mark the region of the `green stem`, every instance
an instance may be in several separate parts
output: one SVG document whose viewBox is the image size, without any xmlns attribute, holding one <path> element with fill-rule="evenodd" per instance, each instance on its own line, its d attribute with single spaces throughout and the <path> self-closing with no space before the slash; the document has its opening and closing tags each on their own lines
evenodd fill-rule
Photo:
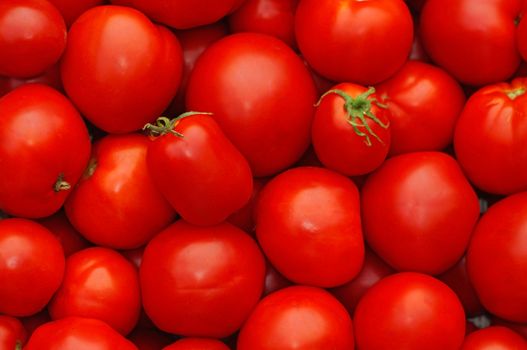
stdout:
<svg viewBox="0 0 527 350">
<path fill-rule="evenodd" d="M 18 340 L 16 341 L 15 350 L 22 350 L 22 344 L 20 340 Z"/>
<path fill-rule="evenodd" d="M 189 111 L 182 114 L 172 119 L 162 116 L 157 119 L 155 124 L 147 123 L 143 128 L 143 130 L 147 130 L 154 136 L 160 136 L 165 134 L 170 133 L 179 137 L 183 138 L 185 136 L 174 129 L 179 122 L 179 121 L 185 118 L 195 115 L 212 115 L 212 113 L 207 112 L 203 112 Z"/>
<path fill-rule="evenodd" d="M 506 93 L 508 97 L 512 100 L 513 100 L 522 95 L 525 94 L 526 90 L 525 87 L 519 87 L 519 88 L 507 91 Z"/>
<path fill-rule="evenodd" d="M 71 189 L 71 185 L 68 182 L 64 181 L 64 174 L 62 173 L 61 172 L 57 178 L 57 180 L 54 185 L 54 191 L 56 192 L 65 191 Z"/>
</svg>

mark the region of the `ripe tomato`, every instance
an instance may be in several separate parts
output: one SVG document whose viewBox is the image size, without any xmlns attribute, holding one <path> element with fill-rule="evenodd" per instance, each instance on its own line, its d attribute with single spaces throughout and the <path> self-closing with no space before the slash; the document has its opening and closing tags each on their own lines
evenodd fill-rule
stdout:
<svg viewBox="0 0 527 350">
<path fill-rule="evenodd" d="M 461 348 L 461 350 L 527 350 L 527 341 L 518 334 L 511 330 L 505 327 L 494 326 L 478 330 L 468 335 Z"/>
<path fill-rule="evenodd" d="M 70 27 L 75 20 L 81 15 L 89 9 L 96 6 L 103 5 L 105 2 L 105 0 L 77 0 L 73 1 L 69 0 L 47 0 L 51 3 L 59 10 L 67 26 Z"/>
<path fill-rule="evenodd" d="M 317 288 L 301 286 L 293 286 L 273 293 L 263 299 L 256 307 L 240 331 L 237 347 L 238 350 L 270 350 L 281 349 L 285 350 L 304 349 L 354 350 L 354 339 L 352 321 L 345 308 L 328 292 Z"/>
<path fill-rule="evenodd" d="M 451 144 L 457 119 L 463 108 L 465 101 L 464 92 L 456 81 L 444 71 L 434 66 L 424 63 L 413 61 L 409 61 L 392 77 L 376 87 L 380 102 L 386 105 L 389 110 L 391 137 L 390 155 L 419 151 L 441 151 Z"/>
<path fill-rule="evenodd" d="M 359 207 L 359 196 L 357 188 L 351 180 L 339 174 L 326 169 L 313 167 L 299 167 L 287 171 L 274 178 L 262 189 L 256 211 L 256 235 L 263 250 L 274 267 L 288 279 L 296 283 L 324 287 L 332 287 L 348 282 L 360 272 L 364 258 L 364 248 Z"/>
<path fill-rule="evenodd" d="M 22 348 L 26 341 L 28 336 L 27 332 L 22 323 L 17 318 L 1 315 L 0 316 L 0 349 L 11 350 L 17 350 Z"/>
<path fill-rule="evenodd" d="M 95 143 L 90 164 L 83 177 L 65 205 L 66 214 L 74 227 L 86 238 L 95 244 L 114 248 L 125 249 L 135 248 L 145 244 L 157 233 L 173 221 L 175 213 L 170 205 L 156 188 L 147 166 L 147 150 L 150 142 L 147 137 L 139 134 L 130 134 L 126 135 L 109 135 Z"/>
<path fill-rule="evenodd" d="M 413 31 L 413 24 L 411 15 L 405 3 L 401 0 L 375 0 L 371 1 L 355 0 L 301 0 L 298 5 L 295 20 L 295 30 L 298 47 L 308 63 L 320 74 L 331 80 L 339 82 L 352 82 L 365 85 L 378 83 L 386 79 L 396 72 L 406 61 L 412 47 Z"/>
<path fill-rule="evenodd" d="M 361 200 L 365 238 L 374 251 L 383 259 L 398 270 L 422 272 L 430 274 L 436 274 L 444 272 L 454 265 L 463 255 L 468 244 L 472 230 L 479 217 L 479 205 L 478 198 L 454 159 L 444 153 L 436 152 L 418 152 L 400 155 L 389 159 L 375 172 L 369 176 L 363 187 Z"/>
<path fill-rule="evenodd" d="M 70 191 L 80 177 L 88 161 L 91 146 L 87 129 L 79 114 L 65 97 L 51 88 L 38 84 L 29 84 L 18 88 L 0 99 L 0 162 L 2 170 L 0 174 L 0 209 L 14 216 L 37 218 L 51 215 L 61 207 Z"/>
<path fill-rule="evenodd" d="M 227 336 L 238 330 L 260 298 L 263 288 L 265 269 L 264 259 L 255 242 L 245 233 L 232 225 L 225 223 L 216 226 L 202 227 L 194 226 L 180 220 L 163 231 L 152 239 L 146 247 L 140 269 L 140 276 L 143 304 L 146 312 L 158 328 L 164 331 L 185 336 L 210 337 L 218 338 Z"/>
<path fill-rule="evenodd" d="M 527 224 L 527 191 L 506 198 L 495 204 L 482 216 L 474 231 L 467 255 L 467 266 L 469 277 L 483 306 L 492 314 L 510 321 L 519 322 L 527 322 L 527 295 L 523 292 L 527 287 L 527 280 L 523 277 L 527 272 L 527 246 L 523 243 L 527 238 L 527 232 L 524 228 Z"/>
<path fill-rule="evenodd" d="M 68 43 L 61 62 L 61 72 L 65 90 L 70 98 L 87 119 L 102 130 L 113 133 L 124 133 L 140 129 L 146 123 L 155 119 L 168 105 L 177 92 L 182 70 L 182 57 L 181 48 L 177 39 L 168 29 L 155 25 L 143 14 L 133 9 L 115 6 L 99 6 L 86 11 L 72 26 L 69 32 Z"/>
<path fill-rule="evenodd" d="M 28 78 L 40 75 L 58 61 L 62 54 L 66 45 L 66 27 L 60 12 L 46 0 L 1 0 L 0 5 L 0 59 L 0 75 L 21 78 Z"/>
<path fill-rule="evenodd" d="M 58 240 L 45 227 L 30 220 L 14 218 L 0 220 L 0 280 L 2 284 L 0 291 L 0 314 L 15 316 L 28 316 L 36 313 L 44 308 L 60 285 L 64 271 L 65 260 L 62 248 Z"/>
<path fill-rule="evenodd" d="M 372 171 L 384 161 L 390 148 L 391 137 L 389 113 L 377 100 L 374 88 L 368 89 L 362 86 L 350 83 L 342 83 L 333 87 L 323 95 L 318 102 L 312 127 L 312 143 L 318 159 L 328 168 L 339 172 L 347 176 L 363 175 Z"/>
<path fill-rule="evenodd" d="M 74 253 L 90 246 L 90 243 L 81 236 L 70 223 L 63 211 L 60 211 L 55 214 L 38 221 L 41 224 L 57 237 L 63 248 L 65 256 L 67 257 Z"/>
<path fill-rule="evenodd" d="M 520 56 L 516 47 L 516 28 L 515 21 L 520 14 L 521 0 L 493 0 L 489 1 L 473 0 L 427 0 L 420 16 L 420 31 L 424 46 L 433 61 L 450 73 L 460 82 L 471 85 L 483 85 L 503 81 L 511 77 L 520 64 Z"/>
<path fill-rule="evenodd" d="M 498 194 L 510 194 L 527 190 L 527 144 L 525 140 L 527 136 L 527 120 L 524 116 L 527 112 L 527 78 L 518 78 L 509 83 L 500 83 L 484 87 L 471 96 L 465 106 L 457 124 L 454 137 L 454 147 L 456 156 L 466 175 L 475 186 L 487 192 Z"/>
<path fill-rule="evenodd" d="M 448 288 L 445 284 L 430 276 L 418 273 L 405 272 L 392 275 L 385 278 L 369 289 L 357 305 L 354 316 L 356 343 L 359 349 L 392 350 L 395 345 L 406 350 L 458 350 L 463 342 L 465 330 L 465 317 L 462 306 L 454 292 Z"/>
<path fill-rule="evenodd" d="M 276 38 L 256 33 L 240 33 L 223 38 L 207 49 L 197 62 L 190 79 L 186 97 L 187 107 L 190 110 L 211 112 L 225 134 L 247 159 L 255 176 L 265 176 L 274 174 L 294 164 L 308 147 L 316 93 L 313 81 L 307 69 L 292 49 Z"/>
<path fill-rule="evenodd" d="M 229 350 L 229 348 L 223 343 L 217 340 L 201 338 L 183 338 L 170 345 L 163 348 L 162 350 Z"/>
<path fill-rule="evenodd" d="M 138 350 L 137 347 L 105 323 L 99 320 L 79 317 L 70 317 L 47 323 L 37 328 L 30 338 L 23 350 L 118 350 Z"/>
</svg>

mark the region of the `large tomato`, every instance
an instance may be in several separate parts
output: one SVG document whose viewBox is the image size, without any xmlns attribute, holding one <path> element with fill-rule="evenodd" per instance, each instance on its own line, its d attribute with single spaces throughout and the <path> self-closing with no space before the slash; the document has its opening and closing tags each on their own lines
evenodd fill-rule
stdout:
<svg viewBox="0 0 527 350">
<path fill-rule="evenodd" d="M 412 47 L 413 31 L 413 24 L 411 15 L 405 3 L 401 0 L 372 0 L 368 1 L 358 0 L 300 0 L 296 14 L 295 30 L 298 46 L 302 54 L 310 65 L 316 71 L 327 78 L 339 82 L 352 82 L 362 84 L 375 84 L 386 79 L 396 72 L 406 61 Z"/>
<path fill-rule="evenodd" d="M 397 270 L 422 272 L 430 274 L 442 273 L 454 265 L 463 255 L 468 245 L 472 230 L 479 216 L 479 205 L 478 198 L 454 159 L 444 153 L 436 152 L 418 152 L 400 155 L 387 160 L 378 170 L 368 177 L 363 187 L 361 200 L 365 238 L 376 253 Z"/>
<path fill-rule="evenodd" d="M 207 49 L 197 62 L 190 79 L 186 97 L 188 110 L 212 112 L 215 119 L 227 136 L 247 159 L 255 176 L 272 175 L 290 166 L 298 160 L 309 145 L 311 124 L 316 96 L 314 84 L 309 72 L 299 57 L 282 41 L 267 35 L 252 33 L 240 33 L 223 38 Z"/>
<path fill-rule="evenodd" d="M 391 275 L 385 278 L 369 289 L 357 305 L 354 315 L 354 323 L 358 349 L 391 350 L 395 348 L 409 350 L 458 350 L 463 342 L 465 331 L 465 315 L 462 306 L 454 292 L 441 282 L 433 277 L 417 273 L 408 272 Z"/>
<path fill-rule="evenodd" d="M 0 349 L 7 350 L 17 350 L 22 349 L 22 345 L 24 345 L 27 339 L 28 335 L 26 330 L 21 322 L 17 318 L 1 315 L 0 316 Z"/>
<path fill-rule="evenodd" d="M 487 192 L 498 194 L 509 194 L 521 191 L 527 190 L 527 145 L 525 141 L 527 137 L 527 120 L 525 116 L 527 112 L 527 78 L 518 78 L 509 83 L 500 83 L 487 86 L 474 93 L 467 102 L 459 118 L 454 135 L 454 147 L 457 159 L 471 182 L 477 187 Z"/>
<path fill-rule="evenodd" d="M 99 6 L 86 11 L 72 26 L 69 32 L 68 43 L 61 62 L 61 72 L 65 90 L 70 98 L 83 114 L 88 119 L 96 126 L 110 133 L 124 133 L 139 129 L 146 123 L 154 120 L 168 105 L 177 92 L 181 76 L 182 66 L 182 57 L 181 48 L 177 39 L 168 29 L 154 24 L 143 14 L 134 9 L 116 6 Z"/>
<path fill-rule="evenodd" d="M 71 103 L 62 95 L 50 87 L 38 84 L 28 84 L 20 87 L 0 99 L 0 169 L 0 209 L 11 215 L 36 218 L 51 215 L 62 206 L 72 187 L 76 184 L 88 162 L 91 145 L 87 129 L 82 119 Z"/>
<path fill-rule="evenodd" d="M 460 350 L 527 350 L 527 341 L 520 335 L 505 327 L 494 326 L 479 330 L 467 336 Z"/>
</svg>

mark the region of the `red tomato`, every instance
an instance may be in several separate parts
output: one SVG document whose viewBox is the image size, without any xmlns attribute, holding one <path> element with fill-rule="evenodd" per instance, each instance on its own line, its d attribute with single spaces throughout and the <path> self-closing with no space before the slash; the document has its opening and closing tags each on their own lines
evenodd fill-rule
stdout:
<svg viewBox="0 0 527 350">
<path fill-rule="evenodd" d="M 37 76 L 43 73 L 60 59 L 65 47 L 67 34 L 65 23 L 59 11 L 47 1 L 43 0 L 1 0 L 0 5 L 0 56 L 0 75 L 21 78 L 27 78 Z"/>
<path fill-rule="evenodd" d="M 302 54 L 310 65 L 319 73 L 329 79 L 339 82 L 352 82 L 365 85 L 378 83 L 386 79 L 396 72 L 405 62 L 411 50 L 413 35 L 413 24 L 411 15 L 405 3 L 401 0 L 375 0 L 371 1 L 355 0 L 301 0 L 298 6 L 295 19 L 295 30 L 298 46 Z"/>
<path fill-rule="evenodd" d="M 105 2 L 105 0 L 77 0 L 73 1 L 69 0 L 47 0 L 51 3 L 59 10 L 62 15 L 67 26 L 70 27 L 75 20 L 81 15 L 89 9 L 96 6 L 103 5 Z"/>
<path fill-rule="evenodd" d="M 175 212 L 156 188 L 147 166 L 147 150 L 150 142 L 146 136 L 135 134 L 126 135 L 109 135 L 95 143 L 90 164 L 83 177 L 65 205 L 66 213 L 73 226 L 86 238 L 95 244 L 120 249 L 126 249 L 135 248 L 145 244 L 162 229 L 172 222 L 175 216 Z"/>
<path fill-rule="evenodd" d="M 238 330 L 260 298 L 263 288 L 265 269 L 264 259 L 255 242 L 241 230 L 227 223 L 206 227 L 193 226 L 181 220 L 172 225 L 153 238 L 146 247 L 140 269 L 140 275 L 143 303 L 146 312 L 157 327 L 164 331 L 185 336 L 210 337 L 218 338 L 227 336 Z"/>
<path fill-rule="evenodd" d="M 354 316 L 356 343 L 359 349 L 391 350 L 395 347 L 407 350 L 458 350 L 463 341 L 465 330 L 465 317 L 462 306 L 454 292 L 437 279 L 424 274 L 407 272 L 395 274 L 385 278 L 369 289 L 357 305 Z"/>
<path fill-rule="evenodd" d="M 461 348 L 461 350 L 527 350 L 527 341 L 518 334 L 507 328 L 495 326 L 479 330 L 468 335 Z"/>
<path fill-rule="evenodd" d="M 400 271 L 412 271 L 435 274 L 444 272 L 454 265 L 463 255 L 468 245 L 472 230 L 479 216 L 479 205 L 478 198 L 463 174 L 455 160 L 446 154 L 438 152 L 418 152 L 396 156 L 386 161 L 378 170 L 368 177 L 362 189 L 362 214 L 365 237 L 370 246 L 381 258 Z"/>
<path fill-rule="evenodd" d="M 294 28 L 295 11 L 299 0 L 246 0 L 242 6 L 228 17 L 228 21 L 231 32 L 235 33 L 242 32 L 253 32 L 271 35 L 280 39 L 288 45 L 292 47 L 296 46 Z"/>
<path fill-rule="evenodd" d="M 217 340 L 201 338 L 183 338 L 170 345 L 163 348 L 162 350 L 229 350 L 229 348 L 223 343 Z"/>
<path fill-rule="evenodd" d="M 446 70 L 462 83 L 478 86 L 505 80 L 511 77 L 520 64 L 520 56 L 515 44 L 516 32 L 515 20 L 519 15 L 521 7 L 521 0 L 492 0 L 488 1 L 474 0 L 427 0 L 421 13 L 420 24 L 421 37 L 426 50 L 434 62 Z"/>
<path fill-rule="evenodd" d="M 59 91 L 63 91 L 62 84 L 60 74 L 59 65 L 55 64 L 50 68 L 40 75 L 35 77 L 29 78 L 20 78 L 4 77 L 0 77 L 0 97 L 4 96 L 11 91 L 22 85 L 32 83 L 40 83 L 51 87 Z"/>
<path fill-rule="evenodd" d="M 364 247 L 359 208 L 359 195 L 356 186 L 350 179 L 326 169 L 313 167 L 299 167 L 287 171 L 273 178 L 261 192 L 256 213 L 256 234 L 261 247 L 274 267 L 288 279 L 296 283 L 324 287 L 332 287 L 351 281 L 360 271 L 364 258 Z"/>
<path fill-rule="evenodd" d="M 60 287 L 52 299 L 48 307 L 50 315 L 53 320 L 74 316 L 98 319 L 106 323 L 123 335 L 128 334 L 137 323 L 141 306 L 138 272 L 134 265 L 118 253 L 107 248 L 93 247 L 78 252 L 67 258 L 64 278 Z"/>
<path fill-rule="evenodd" d="M 0 220 L 0 280 L 2 284 L 0 291 L 0 314 L 15 316 L 28 316 L 34 314 L 43 309 L 59 287 L 63 277 L 65 261 L 63 250 L 58 240 L 44 227 L 30 220 L 15 218 Z"/>
<path fill-rule="evenodd" d="M 362 86 L 350 83 L 342 83 L 333 87 L 322 96 L 318 103 L 312 127 L 312 143 L 318 159 L 328 168 L 339 172 L 347 176 L 354 176 L 368 173 L 380 166 L 387 156 L 390 147 L 391 137 L 389 114 L 385 107 L 378 103 L 374 88 L 368 89 Z"/>
<path fill-rule="evenodd" d="M 140 350 L 160 350 L 173 342 L 173 337 L 156 329 L 136 328 L 128 337 L 129 340 L 133 342 L 136 347 Z"/>
<path fill-rule="evenodd" d="M 511 84 L 501 83 L 487 86 L 473 94 L 467 102 L 457 124 L 454 137 L 454 147 L 457 159 L 471 182 L 477 187 L 487 192 L 498 194 L 510 194 L 527 190 L 527 144 L 525 140 L 527 136 L 527 120 L 524 116 L 527 112 L 527 78 L 516 78 Z"/>
<path fill-rule="evenodd" d="M 409 61 L 391 78 L 376 87 L 380 102 L 386 105 L 390 112 L 390 125 L 392 137 L 390 151 L 390 155 L 419 151 L 439 151 L 451 144 L 457 119 L 463 108 L 465 101 L 464 92 L 456 81 L 444 71 L 434 66 L 424 63 L 413 61 Z"/>
<path fill-rule="evenodd" d="M 145 128 L 149 129 L 154 137 L 148 148 L 147 157 L 148 168 L 154 182 L 159 190 L 182 217 L 190 223 L 197 225 L 214 225 L 223 222 L 230 215 L 245 205 L 250 199 L 253 187 L 251 170 L 246 160 L 225 136 L 213 118 L 205 114 L 190 112 L 172 120 L 163 117 L 158 119 L 157 125 L 148 124 Z"/>
<path fill-rule="evenodd" d="M 265 176 L 274 174 L 294 164 L 308 147 L 310 138 L 310 130 L 316 96 L 314 84 L 309 72 L 299 57 L 286 45 L 278 39 L 266 35 L 251 33 L 240 33 L 223 38 L 207 49 L 197 62 L 190 78 L 186 99 L 188 110 L 212 112 L 216 120 L 226 135 L 247 159 L 255 176 Z"/>
<path fill-rule="evenodd" d="M 30 338 L 23 350 L 126 350 L 138 350 L 137 347 L 105 323 L 99 320 L 86 318 L 74 317 L 70 317 L 47 323 L 37 328 Z"/>
<path fill-rule="evenodd" d="M 63 248 L 65 256 L 67 257 L 74 253 L 90 246 L 90 243 L 81 236 L 70 223 L 62 210 L 53 215 L 37 221 L 45 227 L 58 238 Z"/>
<path fill-rule="evenodd" d="M 527 191 L 516 195 L 510 196 L 495 204 L 482 216 L 475 229 L 467 254 L 467 266 L 469 277 L 483 306 L 491 313 L 501 318 L 515 322 L 527 322 L 527 296 L 524 292 L 527 288 L 527 281 L 524 277 L 527 272 L 527 247 L 524 243 L 527 238 L 527 232 L 525 228 L 527 224 Z"/>
<path fill-rule="evenodd" d="M 65 90 L 70 98 L 88 120 L 101 129 L 111 133 L 124 133 L 140 129 L 144 124 L 155 119 L 168 105 L 177 92 L 182 70 L 182 57 L 181 48 L 177 39 L 168 29 L 155 25 L 143 14 L 133 9 L 115 6 L 99 6 L 85 12 L 72 26 L 69 32 L 67 47 L 61 62 L 61 72 Z"/>
<path fill-rule="evenodd" d="M 38 84 L 30 84 L 18 88 L 0 99 L 0 149 L 0 163 L 2 167 L 0 174 L 0 208 L 7 213 L 16 216 L 36 218 L 51 215 L 61 207 L 70 191 L 80 177 L 88 161 L 91 146 L 87 129 L 80 116 L 70 102 L 61 94 L 49 87 Z"/>
<path fill-rule="evenodd" d="M 271 350 L 280 349 L 284 350 L 309 349 L 354 350 L 353 328 L 351 318 L 343 306 L 329 293 L 321 289 L 302 286 L 294 286 L 273 293 L 263 299 L 256 307 L 249 318 L 240 331 L 237 348 L 239 350 Z"/>
<path fill-rule="evenodd" d="M 24 345 L 27 339 L 28 334 L 22 323 L 16 318 L 0 315 L 0 349 L 7 350 L 15 350 L 22 349 L 22 345 Z"/>
</svg>

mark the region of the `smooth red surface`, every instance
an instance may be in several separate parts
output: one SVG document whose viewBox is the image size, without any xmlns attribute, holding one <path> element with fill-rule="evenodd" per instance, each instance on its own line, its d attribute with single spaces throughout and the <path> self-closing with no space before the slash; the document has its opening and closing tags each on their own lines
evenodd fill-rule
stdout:
<svg viewBox="0 0 527 350">
<path fill-rule="evenodd" d="M 518 334 L 505 327 L 494 326 L 482 329 L 468 335 L 461 348 L 461 350 L 527 350 L 527 341 Z"/>
<path fill-rule="evenodd" d="M 0 349 L 10 350 L 14 350 L 18 346 L 24 345 L 28 337 L 28 333 L 19 319 L 12 317 L 0 315 Z"/>
</svg>

